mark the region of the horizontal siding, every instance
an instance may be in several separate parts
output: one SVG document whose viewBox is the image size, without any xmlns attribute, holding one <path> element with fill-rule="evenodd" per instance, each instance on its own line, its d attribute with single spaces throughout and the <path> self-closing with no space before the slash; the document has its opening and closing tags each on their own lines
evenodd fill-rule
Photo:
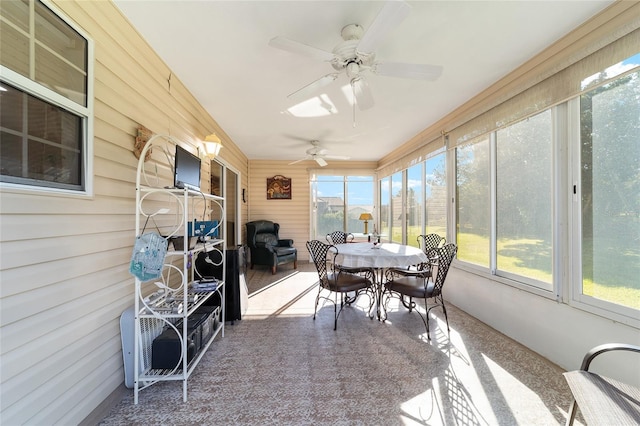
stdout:
<svg viewBox="0 0 640 426">
<path fill-rule="evenodd" d="M 0 424 L 78 424 L 124 382 L 119 320 L 122 312 L 133 303 L 134 283 L 128 269 L 135 233 L 135 185 L 137 161 L 132 151 L 138 126 L 143 125 L 155 133 L 170 134 L 193 148 L 207 133 L 216 132 L 223 140 L 222 161 L 241 173 L 241 187 L 248 188 L 248 161 L 246 157 L 125 19 L 112 2 L 54 1 L 55 5 L 95 41 L 93 172 L 93 193 L 89 196 L 57 195 L 3 188 L 0 206 L 0 321 L 1 403 Z M 161 186 L 172 183 L 172 174 L 163 151 L 155 148 L 147 170 L 158 170 Z M 209 165 L 203 164 L 203 189 L 208 189 Z M 241 204 L 243 224 L 248 215 L 247 204 Z M 159 218 L 161 224 L 169 219 Z"/>
</svg>

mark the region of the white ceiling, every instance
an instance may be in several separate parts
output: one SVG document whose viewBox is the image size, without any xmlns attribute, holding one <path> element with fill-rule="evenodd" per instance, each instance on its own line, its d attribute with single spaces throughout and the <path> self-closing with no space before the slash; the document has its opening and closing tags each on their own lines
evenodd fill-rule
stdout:
<svg viewBox="0 0 640 426">
<path fill-rule="evenodd" d="M 317 92 L 315 99 L 331 100 L 337 113 L 319 117 L 297 117 L 287 110 L 302 101 L 286 96 L 334 70 L 330 64 L 270 47 L 268 41 L 279 35 L 330 52 L 341 40 L 340 31 L 347 24 L 358 23 L 366 30 L 384 4 L 379 1 L 256 1 L 114 0 L 118 7 L 233 141 L 251 159 L 295 160 L 304 157 L 310 140 L 319 139 L 330 154 L 350 156 L 352 160 L 378 160 L 519 66 L 610 4 L 610 0 L 532 1 L 410 1 L 411 13 L 380 44 L 376 52 L 377 61 L 436 64 L 445 67 L 442 76 L 434 82 L 404 79 L 366 74 L 375 102 L 373 108 L 355 113 L 355 128 L 353 110 L 339 88 L 349 82 L 344 74 L 335 82 Z"/>
</svg>

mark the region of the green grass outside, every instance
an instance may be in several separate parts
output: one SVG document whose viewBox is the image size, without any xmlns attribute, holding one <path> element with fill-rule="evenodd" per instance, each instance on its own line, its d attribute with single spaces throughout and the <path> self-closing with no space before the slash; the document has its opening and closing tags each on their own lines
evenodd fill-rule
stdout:
<svg viewBox="0 0 640 426">
<path fill-rule="evenodd" d="M 637 249 L 624 251 L 612 250 L 610 259 L 604 259 L 595 267 L 606 268 L 607 274 L 600 274 L 600 279 L 596 282 L 586 278 L 583 283 L 583 293 L 596 298 L 640 310 L 640 262 L 640 254 Z M 552 279 L 551 262 L 551 247 L 539 240 L 526 239 L 500 240 L 497 243 L 499 269 L 544 282 L 550 283 Z M 459 233 L 458 238 L 459 247 L 458 258 L 468 262 L 488 267 L 489 263 L 489 238 L 468 233 Z"/>
<path fill-rule="evenodd" d="M 583 282 L 583 293 L 599 299 L 640 310 L 640 252 L 636 247 L 626 250 L 611 250 L 611 258 L 605 259 L 599 258 L 595 268 L 601 271 L 596 282 L 589 278 L 585 278 Z M 498 256 L 497 260 L 499 269 L 521 276 L 547 283 L 552 283 L 552 250 L 551 245 L 540 240 L 524 239 L 498 240 L 497 245 Z M 489 267 L 489 238 L 471 233 L 459 233 L 457 241 L 459 248 L 457 257 L 461 260 L 486 267 Z M 420 233 L 420 227 L 409 227 L 407 241 L 409 245 L 416 246 L 416 238 Z M 600 247 L 607 246 L 615 247 L 615 243 L 619 243 L 621 239 L 615 241 L 598 241 L 594 244 Z M 436 233 L 443 236 L 447 234 L 445 229 L 429 228 L 428 233 Z M 394 229 L 393 236 L 393 241 L 401 241 L 401 229 Z M 585 256 L 590 256 L 587 252 Z"/>
</svg>

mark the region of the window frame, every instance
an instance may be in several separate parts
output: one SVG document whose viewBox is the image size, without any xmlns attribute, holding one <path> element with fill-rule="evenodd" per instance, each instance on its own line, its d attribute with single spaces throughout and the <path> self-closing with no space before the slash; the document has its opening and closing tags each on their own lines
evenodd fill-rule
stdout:
<svg viewBox="0 0 640 426">
<path fill-rule="evenodd" d="M 375 220 L 369 222 L 369 232 L 373 233 L 373 226 L 377 226 L 379 220 L 377 207 L 379 202 L 377 191 L 377 177 L 375 172 L 364 170 L 324 170 L 311 173 L 309 181 L 311 197 L 310 198 L 310 222 L 312 225 L 310 228 L 310 238 L 324 240 L 327 234 L 318 234 L 318 226 L 317 199 L 323 197 L 318 197 L 318 184 L 322 177 L 341 177 L 341 180 L 325 181 L 327 183 L 341 183 L 344 198 L 342 231 L 348 233 L 352 232 L 347 229 L 348 221 L 349 198 L 349 183 L 357 183 L 366 181 L 354 180 L 350 180 L 349 178 L 371 177 L 371 181 L 372 211 L 370 212 L 373 216 Z"/>
<path fill-rule="evenodd" d="M 566 210 L 559 199 L 564 180 L 561 173 L 562 165 L 567 163 L 562 161 L 568 140 L 564 115 L 566 108 L 561 105 L 534 112 L 528 117 L 509 123 L 484 135 L 479 135 L 467 143 L 456 146 L 453 150 L 453 161 L 455 165 L 455 170 L 453 186 L 457 195 L 457 149 L 488 140 L 489 144 L 489 215 L 490 219 L 489 228 L 489 266 L 484 266 L 456 258 L 456 266 L 465 271 L 484 276 L 489 276 L 491 280 L 517 288 L 550 299 L 560 300 L 561 285 L 559 277 L 565 273 L 555 273 L 564 269 L 561 260 L 566 249 L 559 240 L 565 227 L 562 217 L 566 217 Z M 553 190 L 551 208 L 553 216 L 551 224 L 552 228 L 552 276 L 551 283 L 544 282 L 508 271 L 498 269 L 497 262 L 497 132 L 502 129 L 526 120 L 531 116 L 537 115 L 547 110 L 551 110 L 552 122 L 552 141 L 551 164 L 553 177 L 551 177 Z M 457 213 L 460 201 L 456 196 L 453 217 L 453 231 L 456 243 L 458 240 Z"/>
<path fill-rule="evenodd" d="M 36 180 L 31 180 L 33 184 L 0 181 L 0 187 L 3 191 L 23 193 L 32 193 L 40 195 L 60 195 L 86 197 L 93 197 L 93 150 L 94 128 L 94 41 L 74 22 L 48 0 L 33 0 L 38 1 L 58 18 L 85 39 L 87 43 L 87 68 L 86 77 L 87 81 L 86 106 L 75 102 L 45 86 L 0 64 L 0 81 L 4 81 L 25 93 L 39 99 L 44 102 L 63 109 L 80 118 L 81 124 L 82 149 L 81 162 L 81 182 L 78 188 L 73 189 L 44 184 Z"/>
<path fill-rule="evenodd" d="M 570 254 L 571 264 L 568 274 L 570 284 L 564 287 L 562 295 L 564 300 L 570 306 L 635 327 L 640 329 L 640 310 L 583 294 L 583 234 L 582 211 L 581 152 L 580 129 L 581 122 L 580 95 L 570 99 L 567 103 L 568 130 L 574 143 L 570 143 L 569 152 L 570 184 L 575 190 L 568 191 L 569 216 L 571 235 L 569 240 L 572 247 Z M 589 87 L 585 92 L 594 90 L 598 87 L 625 76 L 625 73 L 593 87 Z"/>
</svg>

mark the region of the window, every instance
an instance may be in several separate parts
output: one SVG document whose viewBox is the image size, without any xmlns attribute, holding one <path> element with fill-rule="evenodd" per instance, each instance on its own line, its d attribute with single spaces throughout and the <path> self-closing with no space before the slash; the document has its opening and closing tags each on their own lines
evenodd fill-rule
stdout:
<svg viewBox="0 0 640 426">
<path fill-rule="evenodd" d="M 497 275 L 515 275 L 548 284 L 542 287 L 552 290 L 552 202 L 554 190 L 552 182 L 552 130 L 551 109 L 525 120 L 517 123 L 496 132 L 496 265 Z"/>
<path fill-rule="evenodd" d="M 423 178 L 424 174 L 423 169 L 423 162 L 412 167 L 407 170 L 406 200 L 406 244 L 418 247 L 417 235 L 422 234 L 423 224 L 422 217 L 424 213 L 424 204 L 423 197 L 424 191 Z"/>
<path fill-rule="evenodd" d="M 361 213 L 372 213 L 375 219 L 368 224 L 371 228 L 376 221 L 374 210 L 374 175 L 359 175 L 317 175 L 312 177 L 313 209 L 314 218 L 312 222 L 314 226 L 312 238 L 324 240 L 328 233 L 338 230 L 354 234 L 363 233 L 365 224 L 359 219 Z"/>
<path fill-rule="evenodd" d="M 426 160 L 425 165 L 425 205 L 426 209 L 425 218 L 425 234 L 434 233 L 444 237 L 447 235 L 447 203 L 446 166 L 446 154 L 443 152 Z"/>
<path fill-rule="evenodd" d="M 574 296 L 577 300 L 609 310 L 634 309 L 629 315 L 636 317 L 640 304 L 640 191 L 640 71 L 635 71 L 582 95 L 579 104 L 580 132 L 579 195 L 580 207 L 576 210 L 581 226 L 580 232 L 581 258 L 582 273 L 578 274 L 580 281 L 576 283 Z"/>
<path fill-rule="evenodd" d="M 457 258 L 464 261 L 489 268 L 490 262 L 491 203 L 490 178 L 490 142 L 489 137 L 484 137 L 456 149 L 457 197 L 456 211 L 457 229 L 456 233 L 458 249 Z"/>
<path fill-rule="evenodd" d="M 380 234 L 388 236 L 390 235 L 391 225 L 391 181 L 390 177 L 386 177 L 380 180 L 380 192 L 379 196 L 380 202 L 380 228 L 379 230 Z"/>
<path fill-rule="evenodd" d="M 91 98 L 90 79 L 91 50 L 89 40 L 78 32 L 41 2 L 24 0 L 0 2 L 0 46 L 2 53 L 0 60 L 2 79 L 0 83 L 0 154 L 1 160 L 0 181 L 15 184 L 53 188 L 76 191 L 86 191 L 88 187 L 89 146 Z"/>
<path fill-rule="evenodd" d="M 389 241 L 397 243 L 403 243 L 403 223 L 405 223 L 403 216 L 403 172 L 397 172 L 391 176 L 391 205 L 390 209 L 391 221 L 391 231 L 389 235 Z"/>
</svg>

